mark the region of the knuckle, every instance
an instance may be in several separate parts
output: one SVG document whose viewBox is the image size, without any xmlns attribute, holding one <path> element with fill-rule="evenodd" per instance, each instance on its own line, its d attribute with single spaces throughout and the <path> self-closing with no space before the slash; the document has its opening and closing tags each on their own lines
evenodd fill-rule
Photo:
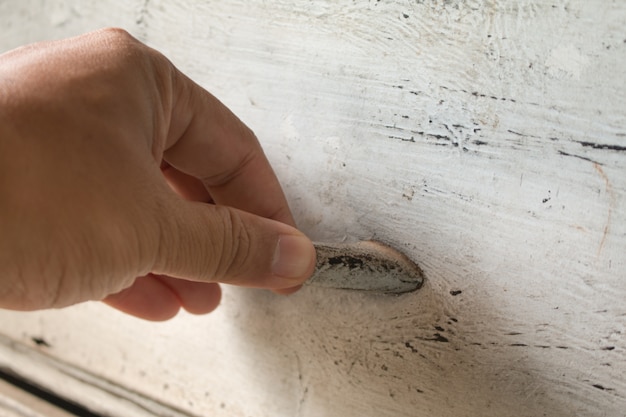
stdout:
<svg viewBox="0 0 626 417">
<path fill-rule="evenodd" d="M 99 30 L 86 35 L 86 43 L 94 47 L 91 51 L 97 51 L 102 60 L 106 60 L 109 64 L 102 66 L 106 68 L 117 68 L 117 63 L 126 64 L 134 66 L 140 66 L 141 59 L 145 59 L 147 49 L 143 44 L 124 29 L 111 27 Z"/>
<path fill-rule="evenodd" d="M 232 281 L 237 280 L 240 268 L 248 263 L 250 255 L 252 240 L 249 232 L 245 225 L 240 213 L 234 210 L 223 207 L 217 207 L 221 214 L 223 226 L 221 239 L 214 244 L 218 247 L 216 259 L 216 277 L 223 280 Z"/>
<path fill-rule="evenodd" d="M 107 27 L 91 33 L 95 37 L 103 42 L 109 43 L 111 46 L 116 47 L 126 46 L 131 45 L 139 43 L 129 32 L 124 29 L 116 27 Z"/>
</svg>

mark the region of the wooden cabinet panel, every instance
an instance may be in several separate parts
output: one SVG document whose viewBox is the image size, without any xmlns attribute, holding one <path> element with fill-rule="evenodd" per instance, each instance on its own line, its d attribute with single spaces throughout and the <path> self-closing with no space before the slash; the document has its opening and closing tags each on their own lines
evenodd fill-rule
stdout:
<svg viewBox="0 0 626 417">
<path fill-rule="evenodd" d="M 315 239 L 334 241 L 374 238 L 401 248 L 422 266 L 428 281 L 418 292 L 397 297 L 308 288 L 287 299 L 261 291 L 226 288 L 222 307 L 208 317 L 181 316 L 164 324 L 145 323 L 94 303 L 57 311 L 30 313 L 0 312 L 0 333 L 60 361 L 191 415 L 238 416 L 592 416 L 623 416 L 626 405 L 626 36 L 626 3 L 596 0 L 516 1 L 243 1 L 47 2 L 0 3 L 1 48 L 39 39 L 62 37 L 105 25 L 119 25 L 165 53 L 184 71 L 223 100 L 256 131 L 285 188 L 300 227 Z M 33 338 L 46 340 L 46 345 L 35 345 Z"/>
</svg>

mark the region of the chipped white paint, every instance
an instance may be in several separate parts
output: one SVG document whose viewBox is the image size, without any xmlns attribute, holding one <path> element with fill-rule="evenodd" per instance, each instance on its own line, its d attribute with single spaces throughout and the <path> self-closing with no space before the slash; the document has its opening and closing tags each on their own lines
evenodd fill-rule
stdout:
<svg viewBox="0 0 626 417">
<path fill-rule="evenodd" d="M 259 135 L 284 185 L 300 227 L 315 239 L 327 241 L 375 238 L 400 248 L 421 264 L 428 280 L 420 291 L 394 298 L 309 287 L 287 299 L 259 291 L 227 288 L 221 309 L 206 317 L 181 316 L 164 324 L 144 323 L 95 303 L 58 311 L 31 313 L 0 312 L 0 333 L 65 363 L 192 415 L 263 416 L 625 416 L 626 404 L 626 84 L 626 2 L 601 0 L 403 1 L 195 1 L 167 0 L 82 2 L 25 0 L 18 2 L 0 1 L 0 49 L 30 41 L 66 36 L 106 25 L 120 25 L 167 54 L 182 69 L 232 107 Z M 32 369 L 23 371 L 70 395 L 76 391 Z M 2 349 L 1 364 L 17 363 L 21 350 Z M 31 337 L 43 338 L 50 346 L 34 346 Z"/>
</svg>

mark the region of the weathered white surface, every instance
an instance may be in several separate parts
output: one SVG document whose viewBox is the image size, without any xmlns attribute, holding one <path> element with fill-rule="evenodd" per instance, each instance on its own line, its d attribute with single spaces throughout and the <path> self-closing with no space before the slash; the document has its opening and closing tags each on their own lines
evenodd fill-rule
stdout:
<svg viewBox="0 0 626 417">
<path fill-rule="evenodd" d="M 34 349 L 0 335 L 0 358 L 2 358 L 2 367 L 8 367 L 32 385 L 47 388 L 63 398 L 72 400 L 82 408 L 103 416 L 146 417 L 156 416 L 163 417 L 184 417 L 189 415 L 174 408 L 163 405 L 153 399 L 118 384 L 116 380 L 110 381 L 90 372 L 47 355 L 46 349 Z M 43 400 L 37 401 L 35 396 L 0 380 L 0 416 L 4 417 L 7 410 L 18 414 L 22 417 L 66 417 L 70 414 L 55 415 L 56 408 Z M 76 409 L 71 415 L 78 416 L 85 414 Z"/>
<path fill-rule="evenodd" d="M 130 2 L 0 1 L 0 49 L 31 41 L 65 36 L 106 25 L 120 25 L 167 54 L 178 66 L 232 107 L 259 135 L 283 183 L 301 228 L 318 240 L 377 238 L 404 250 L 422 265 L 428 281 L 419 292 L 395 298 L 309 288 L 288 299 L 253 290 L 227 289 L 222 308 L 205 318 L 183 315 L 165 324 L 144 323 L 95 303 L 59 311 L 24 314 L 0 311 L 0 332 L 32 346 L 31 337 L 43 337 L 51 347 L 37 347 L 48 354 L 196 415 L 233 416 L 626 416 L 626 2 L 591 0 L 415 1 L 299 2 L 150 0 Z"/>
</svg>

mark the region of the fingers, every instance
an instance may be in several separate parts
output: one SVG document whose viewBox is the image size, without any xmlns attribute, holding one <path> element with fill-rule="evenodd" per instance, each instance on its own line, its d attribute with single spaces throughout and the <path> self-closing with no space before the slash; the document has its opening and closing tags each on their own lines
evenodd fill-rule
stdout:
<svg viewBox="0 0 626 417">
<path fill-rule="evenodd" d="M 161 171 L 169 185 L 175 192 L 186 200 L 209 203 L 213 203 L 213 200 L 204 185 L 196 178 L 179 171 L 163 161 L 161 165 Z"/>
<path fill-rule="evenodd" d="M 118 293 L 109 296 L 103 300 L 107 304 L 119 310 L 132 315 L 149 320 L 156 321 L 162 321 L 174 317 L 179 311 L 181 304 L 175 293 L 167 286 L 158 280 L 154 279 L 152 275 L 136 278 L 132 286 Z"/>
<path fill-rule="evenodd" d="M 191 314 L 204 314 L 212 312 L 219 305 L 221 298 L 221 290 L 219 285 L 215 283 L 196 282 L 178 279 L 162 275 L 154 277 L 160 281 L 160 282 L 169 287 L 171 291 L 175 293 L 180 301 L 182 307 Z"/>
<path fill-rule="evenodd" d="M 170 167 L 163 171 L 170 185 L 182 196 L 189 200 L 214 202 L 220 205 L 228 206 L 294 226 L 294 221 L 279 183 L 253 132 L 218 100 L 172 67 L 173 86 L 172 99 L 173 106 L 170 126 L 164 152 L 164 159 Z M 296 291 L 300 283 L 311 274 L 314 253 L 310 241 L 297 232 L 301 239 L 299 259 L 291 264 L 304 266 L 288 280 L 269 270 L 279 239 L 279 233 L 274 231 L 271 238 L 256 236 L 270 241 L 257 248 L 247 248 L 231 236 L 231 241 L 222 243 L 228 247 L 222 250 L 213 244 L 210 259 L 206 255 L 193 267 L 186 268 L 177 261 L 171 261 L 166 273 L 193 279 L 213 280 L 251 286 L 276 289 L 284 294 Z M 245 256 L 249 265 L 235 266 L 241 256 Z M 258 233 L 250 231 L 244 233 L 251 242 Z M 181 267 L 193 271 L 191 276 L 182 272 Z M 208 239 L 208 229 L 206 237 L 198 237 L 193 244 L 198 245 L 198 239 Z M 173 253 L 179 253 L 181 248 L 172 248 Z M 204 185 L 207 194 L 199 187 L 200 183 Z M 162 256 L 172 256 L 172 253 L 162 253 Z M 293 229 L 286 234 L 294 234 Z M 213 265 L 205 265 L 209 260 Z"/>
<path fill-rule="evenodd" d="M 313 272 L 315 257 L 315 251 L 310 240 L 295 228 L 285 224 L 231 208 L 184 201 L 173 201 L 170 207 L 165 208 L 169 216 L 161 223 L 159 252 L 153 271 L 157 274 L 206 282 L 219 282 L 259 288 L 278 289 L 295 287 L 305 281 Z"/>
<path fill-rule="evenodd" d="M 221 297 L 221 292 L 219 285 L 211 283 L 199 283 L 150 274 L 136 279 L 132 286 L 118 293 L 107 297 L 104 302 L 121 311 L 150 321 L 162 321 L 174 317 L 178 312 L 181 306 L 193 314 L 204 314 L 213 311 L 219 304 Z"/>
<path fill-rule="evenodd" d="M 281 295 L 290 295 L 300 290 L 302 286 L 300 284 L 299 286 L 287 288 L 278 289 L 274 289 L 273 291 L 278 294 Z"/>
<path fill-rule="evenodd" d="M 217 204 L 231 206 L 245 211 L 293 225 L 294 223 L 284 195 L 278 181 L 255 136 L 250 129 L 246 126 L 216 98 L 173 68 L 173 106 L 169 132 L 165 146 L 164 159 L 177 170 L 201 180 Z"/>
</svg>

